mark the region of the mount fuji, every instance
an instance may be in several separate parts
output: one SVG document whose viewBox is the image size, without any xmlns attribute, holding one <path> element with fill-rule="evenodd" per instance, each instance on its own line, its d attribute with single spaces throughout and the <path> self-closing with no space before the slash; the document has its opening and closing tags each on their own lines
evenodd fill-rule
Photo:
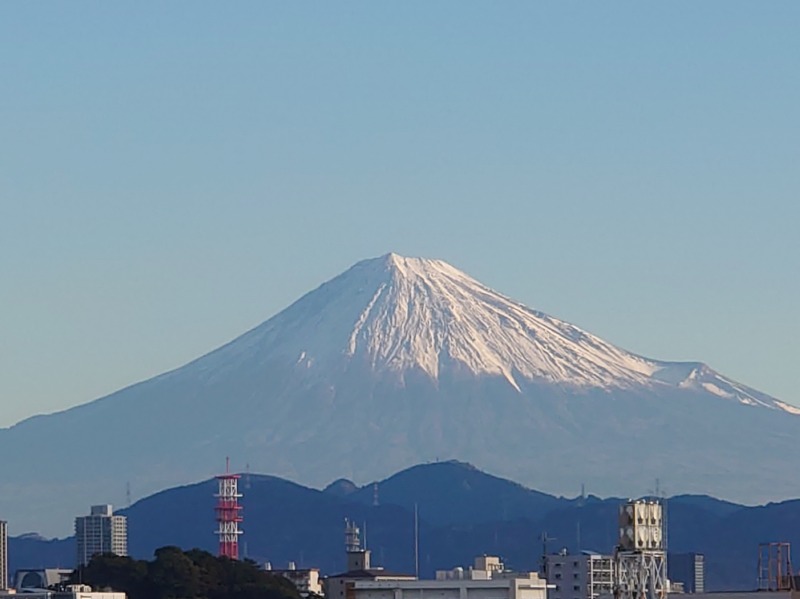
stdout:
<svg viewBox="0 0 800 599">
<path fill-rule="evenodd" d="M 45 528 L 62 534 L 90 503 L 121 502 L 127 483 L 137 496 L 212 475 L 227 454 L 237 464 L 320 487 L 342 476 L 363 484 L 417 463 L 455 458 L 548 492 L 575 494 L 583 482 L 594 494 L 642 495 L 660 477 L 670 493 L 707 493 L 746 503 L 800 495 L 800 479 L 790 475 L 799 456 L 800 409 L 727 378 L 699 362 L 666 362 L 632 354 L 570 324 L 527 307 L 491 289 L 443 261 L 389 255 L 357 263 L 262 324 L 225 345 L 177 369 L 60 413 L 30 418 L 0 432 L 0 512 L 15 531 Z"/>
</svg>

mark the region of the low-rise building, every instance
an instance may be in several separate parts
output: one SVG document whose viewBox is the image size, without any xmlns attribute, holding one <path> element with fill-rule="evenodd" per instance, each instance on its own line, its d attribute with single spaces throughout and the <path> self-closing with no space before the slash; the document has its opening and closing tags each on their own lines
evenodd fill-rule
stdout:
<svg viewBox="0 0 800 599">
<path fill-rule="evenodd" d="M 356 583 L 363 581 L 391 581 L 416 580 L 415 576 L 411 575 L 392 573 L 380 568 L 373 567 L 371 563 L 371 552 L 361 544 L 359 527 L 354 522 L 345 520 L 345 544 L 347 560 L 347 571 L 328 577 L 324 580 L 325 599 L 354 599 Z"/>
<path fill-rule="evenodd" d="M 20 569 L 15 572 L 13 583 L 13 588 L 19 592 L 26 591 L 33 589 L 45 589 L 66 583 L 72 573 L 72 570 L 56 568 L 44 568 L 42 569 Z"/>
<path fill-rule="evenodd" d="M 320 577 L 320 572 L 318 568 L 297 569 L 295 562 L 289 562 L 287 569 L 273 569 L 270 563 L 265 565 L 265 570 L 270 571 L 271 574 L 285 578 L 293 583 L 302 597 L 307 598 L 314 595 L 319 596 L 323 595 L 323 589 Z"/>
<path fill-rule="evenodd" d="M 325 599 L 355 599 L 357 584 L 364 582 L 386 582 L 413 581 L 417 578 L 413 575 L 391 572 L 380 568 L 372 567 L 370 551 L 365 549 L 347 551 L 348 563 L 348 570 L 342 573 L 327 577 L 325 581 Z"/>
<path fill-rule="evenodd" d="M 126 593 L 122 592 L 96 592 L 86 585 L 71 585 L 62 590 L 57 591 L 45 589 L 27 590 L 18 593 L 15 591 L 4 593 L 0 591 L 0 597 L 7 598 L 23 597 L 26 599 L 127 599 Z"/>
<path fill-rule="evenodd" d="M 505 569 L 499 558 L 492 556 L 483 556 L 475 559 L 473 567 L 466 569 L 460 567 L 452 570 L 437 571 L 435 580 L 399 579 L 384 579 L 358 580 L 353 583 L 352 599 L 547 599 L 547 584 L 537 573 L 527 572 L 512 572 Z"/>
<path fill-rule="evenodd" d="M 596 599 L 601 596 L 613 594 L 614 578 L 614 564 L 612 555 L 605 555 L 589 551 L 583 551 L 578 554 L 569 554 L 565 549 L 558 553 L 545 556 L 545 576 L 548 583 L 551 587 L 548 593 L 548 599 Z"/>
</svg>

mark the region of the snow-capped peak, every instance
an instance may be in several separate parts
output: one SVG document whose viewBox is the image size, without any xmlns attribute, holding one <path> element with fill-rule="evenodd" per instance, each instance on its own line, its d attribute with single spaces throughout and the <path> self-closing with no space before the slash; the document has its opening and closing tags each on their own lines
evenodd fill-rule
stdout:
<svg viewBox="0 0 800 599">
<path fill-rule="evenodd" d="M 319 365 L 354 361 L 368 365 L 373 371 L 403 375 L 410 371 L 422 371 L 435 380 L 446 370 L 451 375 L 500 376 L 518 390 L 526 381 L 567 386 L 608 389 L 666 385 L 699 390 L 742 402 L 783 409 L 785 404 L 722 377 L 704 365 L 655 361 L 627 352 L 573 325 L 531 309 L 491 289 L 444 261 L 404 257 L 393 253 L 363 261 L 308 294 L 222 351 L 255 351 L 261 360 L 282 357 L 312 372 Z"/>
</svg>

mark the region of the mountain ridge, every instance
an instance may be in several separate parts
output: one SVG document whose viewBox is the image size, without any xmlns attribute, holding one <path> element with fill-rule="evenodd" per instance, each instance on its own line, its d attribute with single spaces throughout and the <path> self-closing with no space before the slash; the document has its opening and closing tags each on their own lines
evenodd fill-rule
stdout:
<svg viewBox="0 0 800 599">
<path fill-rule="evenodd" d="M 92 502 L 120 503 L 128 483 L 141 494 L 211 476 L 222 455 L 317 487 L 341 476 L 362 484 L 421 462 L 457 459 L 557 494 L 587 484 L 601 493 L 624 492 L 635 494 L 657 477 L 670 480 L 673 492 L 710 492 L 729 499 L 750 502 L 800 495 L 800 483 L 783 475 L 795 458 L 800 419 L 775 399 L 722 376 L 699 362 L 669 363 L 632 354 L 570 324 L 517 303 L 443 262 L 389 255 L 360 262 L 311 291 L 262 324 L 181 367 L 63 412 L 29 419 L 0 432 L 0 452 L 20 457 L 0 464 L 0 511 L 23 530 L 43 514 L 62 527 Z M 67 464 L 91 464 L 91 468 L 59 468 L 52 456 Z"/>
<path fill-rule="evenodd" d="M 395 570 L 413 571 L 413 526 L 415 505 L 419 513 L 420 565 L 424 576 L 431 576 L 435 570 L 469 563 L 473 556 L 488 553 L 501 555 L 506 563 L 519 570 L 538 568 L 541 545 L 537 539 L 544 529 L 557 538 L 548 549 L 578 548 L 577 526 L 580 530 L 580 548 L 609 553 L 616 541 L 618 506 L 624 499 L 617 497 L 555 497 L 457 461 L 421 464 L 360 487 L 342 497 L 270 475 L 241 473 L 240 488 L 243 492 L 244 534 L 240 547 L 248 557 L 280 567 L 292 559 L 301 567 L 321 567 L 325 575 L 344 569 L 343 518 L 369 525 L 369 543 L 375 562 Z M 707 589 L 752 589 L 758 542 L 775 538 L 800 543 L 799 528 L 786 525 L 800 520 L 800 500 L 751 507 L 739 505 L 706 496 L 673 496 L 668 499 L 670 548 L 678 552 L 699 551 L 705 554 Z M 216 481 L 211 479 L 160 491 L 120 511 L 129 517 L 130 551 L 137 558 L 150 558 L 156 548 L 167 545 L 215 551 L 213 512 Z M 11 571 L 22 567 L 70 566 L 74 559 L 74 538 L 46 539 L 30 536 L 10 538 Z"/>
<path fill-rule="evenodd" d="M 506 297 L 441 260 L 410 258 L 391 253 L 358 262 L 345 272 L 314 289 L 276 315 L 227 344 L 185 365 L 202 364 L 219 352 L 226 359 L 245 357 L 250 350 L 269 347 L 311 374 L 318 362 L 333 363 L 337 358 L 364 359 L 376 372 L 418 370 L 437 380 L 441 367 L 503 377 L 516 391 L 521 391 L 516 377 L 573 387 L 625 388 L 631 385 L 661 384 L 697 389 L 750 405 L 758 405 L 800 415 L 800 410 L 723 376 L 701 362 L 673 362 L 651 359 L 619 348 L 582 329 Z M 261 351 L 258 358 L 265 360 L 275 355 Z M 463 306 L 474 308 L 472 315 Z M 478 297 L 485 306 L 471 299 Z M 314 332 L 307 330 L 310 321 Z"/>
<path fill-rule="evenodd" d="M 224 363 L 250 357 L 254 350 L 261 361 L 273 356 L 260 350 L 266 346 L 294 360 L 293 365 L 311 373 L 318 359 L 330 362 L 337 353 L 351 359 L 366 352 L 371 367 L 380 371 L 417 367 L 436 380 L 441 362 L 449 360 L 462 363 L 474 374 L 486 374 L 504 377 L 519 392 L 515 374 L 534 381 L 577 387 L 624 388 L 631 384 L 663 384 L 673 387 L 701 390 L 748 405 L 767 407 L 800 416 L 800 408 L 725 377 L 703 362 L 655 360 L 617 347 L 576 326 L 526 306 L 491 289 L 442 260 L 403 257 L 394 252 L 379 257 L 360 261 L 344 272 L 309 292 L 277 314 L 221 346 L 169 371 L 120 389 L 125 391 L 138 385 L 167 378 L 186 369 L 193 369 L 199 378 L 210 378 L 224 368 Z M 419 287 L 418 279 L 428 278 L 435 282 L 425 287 L 436 288 L 449 303 L 441 312 L 455 321 L 463 310 L 453 308 L 458 304 L 439 279 L 446 276 L 501 304 L 521 318 L 533 317 L 539 326 L 516 322 L 499 312 L 495 315 L 517 330 L 550 340 L 562 338 L 573 344 L 584 343 L 589 346 L 585 355 L 573 347 L 557 352 L 542 350 L 541 346 L 518 349 L 525 343 L 505 343 L 505 359 L 500 359 L 497 352 L 481 353 L 477 347 L 460 347 L 457 360 L 450 354 L 453 335 L 441 335 L 433 318 L 417 324 L 416 331 L 407 327 L 386 331 L 386 324 L 397 326 L 398 316 L 384 309 L 383 318 L 371 316 L 383 294 L 392 295 L 391 282 L 403 287 L 389 302 L 390 306 L 415 305 L 415 297 L 407 291 Z M 344 304 L 348 307 L 325 324 L 338 323 L 331 332 L 315 327 L 313 334 L 303 334 L 286 346 L 284 328 L 295 329 L 308 313 L 317 314 L 311 321 L 316 325 L 325 318 L 318 311 L 329 310 L 333 302 L 338 306 Z M 366 289 L 376 289 L 363 310 L 353 310 L 353 294 L 342 296 L 339 289 L 344 282 L 352 290 L 353 277 L 366 277 L 357 287 L 356 298 Z M 595 368 L 590 371 L 564 367 L 564 355 L 571 354 L 575 362 L 592 363 L 594 349 L 612 357 L 592 364 Z M 8 428 L 72 411 L 115 396 L 118 392 L 54 413 L 31 416 Z M 312 355 L 304 346 L 317 344 L 320 336 L 331 343 Z M 536 355 L 539 363 L 521 366 L 520 356 Z M 460 336 L 475 339 L 477 327 L 471 324 Z M 422 331 L 432 331 L 441 339 L 420 339 Z M 417 356 L 408 354 L 409 339 L 416 342 Z M 320 302 L 320 293 L 335 297 L 335 301 Z M 390 341 L 387 348 L 379 345 L 388 337 Z M 479 346 L 487 347 L 484 339 L 479 339 Z M 493 321 L 490 314 L 482 323 Z M 336 351 L 343 345 L 347 345 L 345 351 Z M 608 379 L 613 374 L 619 375 L 618 379 Z M 429 288 L 422 295 L 432 295 Z M 560 360 L 552 360 L 556 352 Z"/>
</svg>

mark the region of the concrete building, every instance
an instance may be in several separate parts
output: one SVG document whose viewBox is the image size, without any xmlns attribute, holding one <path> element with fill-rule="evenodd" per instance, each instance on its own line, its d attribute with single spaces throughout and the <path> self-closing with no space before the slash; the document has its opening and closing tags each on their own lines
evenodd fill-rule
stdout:
<svg viewBox="0 0 800 599">
<path fill-rule="evenodd" d="M 483 556 L 476 559 L 473 566 L 469 569 L 457 568 L 445 571 L 437 571 L 435 580 L 399 579 L 364 579 L 354 581 L 350 599 L 547 599 L 547 583 L 536 573 L 507 572 L 499 558 L 491 556 Z"/>
<path fill-rule="evenodd" d="M 353 522 L 345 520 L 345 544 L 347 560 L 347 570 L 342 573 L 327 577 L 324 582 L 325 599 L 354 599 L 355 593 L 355 586 L 358 581 L 383 581 L 416 580 L 415 576 L 388 572 L 382 568 L 374 568 L 371 563 L 371 552 L 361 546 L 360 528 Z"/>
<path fill-rule="evenodd" d="M 347 571 L 342 573 L 331 576 L 325 579 L 325 599 L 355 599 L 356 595 L 355 590 L 358 583 L 366 581 L 380 582 L 415 581 L 416 576 L 390 572 L 378 567 L 372 567 L 371 560 L 371 551 L 364 549 L 347 551 Z"/>
<path fill-rule="evenodd" d="M 545 556 L 545 576 L 550 588 L 548 592 L 548 599 L 596 599 L 602 595 L 609 595 L 613 594 L 614 576 L 614 566 L 613 557 L 589 551 L 583 551 L 578 554 L 569 554 L 563 549 L 560 553 Z"/>
<path fill-rule="evenodd" d="M 126 516 L 113 515 L 112 506 L 107 504 L 91 506 L 89 516 L 80 516 L 75 519 L 76 555 L 77 566 L 87 565 L 93 555 L 111 553 L 121 556 L 127 556 L 127 527 Z"/>
<path fill-rule="evenodd" d="M 20 569 L 15 572 L 13 582 L 13 588 L 19 592 L 26 591 L 33 589 L 46 589 L 53 586 L 64 584 L 70 577 L 72 570 L 68 569 L 46 568 L 48 569 Z"/>
<path fill-rule="evenodd" d="M 312 595 L 323 596 L 323 589 L 318 568 L 297 569 L 294 562 L 289 562 L 287 569 L 273 569 L 270 563 L 265 564 L 265 570 L 269 571 L 271 574 L 285 578 L 293 583 L 302 597 L 306 598 Z"/>
<path fill-rule="evenodd" d="M 7 531 L 7 522 L 0 520 L 0 590 L 4 590 L 8 588 L 8 554 Z"/>
<path fill-rule="evenodd" d="M 704 555 L 697 553 L 670 553 L 668 557 L 668 577 L 671 583 L 682 583 L 684 592 L 689 593 L 704 593 Z"/>
</svg>

